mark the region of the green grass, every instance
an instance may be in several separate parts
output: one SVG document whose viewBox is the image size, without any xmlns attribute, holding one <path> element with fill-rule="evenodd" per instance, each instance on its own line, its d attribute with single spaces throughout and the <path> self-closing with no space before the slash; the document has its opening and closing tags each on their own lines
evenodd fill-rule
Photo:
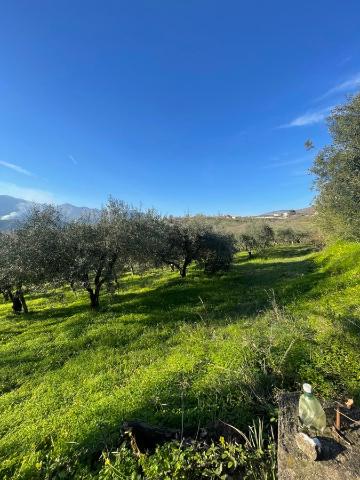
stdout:
<svg viewBox="0 0 360 480">
<path fill-rule="evenodd" d="M 360 401 L 360 353 L 358 348 L 360 327 L 360 244 L 338 244 L 319 254 L 301 246 L 272 248 L 265 257 L 248 260 L 240 254 L 230 272 L 209 278 L 193 268 L 185 280 L 166 270 L 152 272 L 142 276 L 128 276 L 122 280 L 120 294 L 102 296 L 100 312 L 89 310 L 87 297 L 83 293 L 54 292 L 45 296 L 33 296 L 28 302 L 32 313 L 26 316 L 12 316 L 9 304 L 0 304 L 0 478 L 34 479 L 39 478 L 96 478 L 102 465 L 101 454 L 118 446 L 121 425 L 124 420 L 139 419 L 156 424 L 180 427 L 183 416 L 185 428 L 196 431 L 201 426 L 210 426 L 220 419 L 244 428 L 259 414 L 269 420 L 275 414 L 274 395 L 275 388 L 298 389 L 302 381 L 310 381 L 322 398 L 348 394 Z"/>
<path fill-rule="evenodd" d="M 277 217 L 264 219 L 256 217 L 239 217 L 235 219 L 230 219 L 223 216 L 217 216 L 205 217 L 207 222 L 208 222 L 218 229 L 222 229 L 237 236 L 245 231 L 250 222 L 261 224 L 266 223 L 273 229 L 276 234 L 280 229 L 291 228 L 297 231 L 303 232 L 316 237 L 320 234 L 319 228 L 316 223 L 314 215 L 303 215 L 299 214 L 287 217 L 287 218 Z"/>
</svg>

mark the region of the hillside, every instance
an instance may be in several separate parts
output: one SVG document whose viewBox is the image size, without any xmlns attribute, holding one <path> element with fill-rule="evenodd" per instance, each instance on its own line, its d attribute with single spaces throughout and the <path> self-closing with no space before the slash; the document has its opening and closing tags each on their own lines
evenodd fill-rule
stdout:
<svg viewBox="0 0 360 480">
<path fill-rule="evenodd" d="M 265 223 L 271 226 L 275 232 L 281 229 L 289 228 L 306 233 L 308 233 L 316 237 L 320 235 L 319 230 L 316 224 L 314 214 L 304 215 L 300 214 L 298 215 L 293 215 L 285 217 L 280 216 L 276 217 L 268 215 L 267 216 L 247 217 L 237 217 L 233 218 L 230 216 L 223 216 L 205 217 L 209 222 L 215 226 L 215 227 L 237 235 L 244 232 L 250 222 L 257 223 Z"/>
<path fill-rule="evenodd" d="M 277 210 L 260 214 L 258 217 L 266 217 L 271 216 L 269 217 L 294 216 L 309 216 L 314 214 L 314 207 L 305 207 L 307 208 L 297 209 L 293 209 Z"/>
<path fill-rule="evenodd" d="M 88 301 L 83 294 L 60 290 L 46 294 L 34 293 L 29 303 L 32 314 L 15 318 L 10 312 L 10 303 L 0 304 L 0 478 L 100 478 L 114 459 L 109 453 L 119 446 L 119 430 L 124 420 L 139 419 L 158 425 L 189 428 L 211 427 L 219 419 L 245 429 L 256 415 L 264 417 L 266 424 L 276 417 L 274 394 L 277 388 L 296 390 L 304 380 L 310 381 L 321 398 L 348 395 L 359 401 L 360 353 L 358 347 L 360 320 L 359 294 L 360 248 L 358 244 L 338 244 L 317 254 L 303 246 L 271 248 L 263 257 L 250 260 L 239 254 L 229 274 L 207 277 L 192 267 L 186 280 L 167 270 L 158 270 L 142 275 L 126 276 L 118 293 L 104 295 L 103 306 L 98 313 L 89 310 Z M 114 474 L 105 478 L 125 478 Z"/>
</svg>

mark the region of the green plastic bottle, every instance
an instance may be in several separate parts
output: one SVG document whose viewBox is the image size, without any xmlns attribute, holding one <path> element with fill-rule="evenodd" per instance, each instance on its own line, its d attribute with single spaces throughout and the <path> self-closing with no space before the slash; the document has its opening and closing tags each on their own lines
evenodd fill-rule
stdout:
<svg viewBox="0 0 360 480">
<path fill-rule="evenodd" d="M 324 411 L 318 399 L 314 396 L 312 392 L 312 388 L 310 384 L 304 383 L 303 386 L 304 393 L 300 396 L 299 403 L 299 416 L 301 421 L 303 425 L 309 428 L 313 428 L 318 431 L 323 432 L 326 426 L 326 416 Z"/>
</svg>

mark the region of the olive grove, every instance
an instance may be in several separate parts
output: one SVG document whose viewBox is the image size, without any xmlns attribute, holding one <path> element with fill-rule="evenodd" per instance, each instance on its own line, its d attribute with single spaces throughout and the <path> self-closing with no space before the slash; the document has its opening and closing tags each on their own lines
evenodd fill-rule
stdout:
<svg viewBox="0 0 360 480">
<path fill-rule="evenodd" d="M 178 270 L 181 277 L 185 277 L 190 264 L 196 262 L 208 275 L 229 268 L 235 251 L 235 241 L 231 235 L 218 232 L 199 218 L 182 218 L 176 219 L 163 217 L 153 210 L 143 212 L 115 199 L 110 199 L 106 206 L 102 208 L 97 218 L 83 218 L 76 220 L 66 221 L 54 206 L 39 206 L 32 209 L 13 231 L 0 234 L 0 291 L 6 299 L 12 302 L 14 312 L 28 311 L 25 296 L 26 291 L 42 288 L 51 288 L 57 286 L 70 286 L 73 290 L 84 289 L 88 294 L 91 307 L 96 308 L 100 305 L 100 294 L 104 286 L 118 287 L 118 278 L 137 267 L 141 270 L 168 265 L 174 270 Z"/>
</svg>

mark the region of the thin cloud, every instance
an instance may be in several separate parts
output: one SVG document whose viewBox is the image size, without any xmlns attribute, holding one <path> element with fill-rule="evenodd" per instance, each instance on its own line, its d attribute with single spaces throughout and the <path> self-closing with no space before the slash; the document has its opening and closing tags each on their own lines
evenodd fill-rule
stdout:
<svg viewBox="0 0 360 480">
<path fill-rule="evenodd" d="M 295 177 L 307 176 L 311 175 L 311 171 L 310 173 L 309 169 L 303 170 L 298 169 L 291 172 L 291 175 Z"/>
<path fill-rule="evenodd" d="M 345 81 L 333 87 L 326 92 L 320 97 L 316 100 L 322 100 L 326 98 L 335 94 L 346 92 L 350 92 L 360 88 L 360 72 L 359 72 L 352 77 Z"/>
<path fill-rule="evenodd" d="M 23 187 L 12 183 L 4 182 L 0 182 L 0 194 L 12 196 L 21 199 L 38 203 L 54 203 L 54 197 L 52 193 L 47 191 L 42 190 L 33 188 Z"/>
<path fill-rule="evenodd" d="M 283 167 L 296 165 L 306 163 L 311 161 L 311 157 L 299 157 L 301 158 L 292 159 L 276 162 L 271 163 L 265 166 L 267 167 L 264 168 L 279 168 Z"/>
<path fill-rule="evenodd" d="M 78 163 L 76 159 L 75 159 L 73 155 L 69 154 L 68 155 L 68 159 L 72 161 L 71 162 L 75 165 L 79 164 Z"/>
<path fill-rule="evenodd" d="M 331 106 L 315 111 L 309 111 L 304 114 L 297 117 L 288 123 L 281 126 L 277 128 L 284 128 L 301 127 L 305 126 L 312 125 L 323 122 L 326 117 L 327 117 L 333 106 Z"/>
<path fill-rule="evenodd" d="M 33 177 L 35 176 L 34 174 L 20 166 L 9 162 L 3 161 L 0 160 L 0 165 L 4 167 L 12 170 L 25 175 Z"/>
<path fill-rule="evenodd" d="M 339 62 L 338 62 L 337 66 L 342 66 L 346 64 L 351 61 L 353 57 L 351 56 L 353 55 L 350 55 L 345 57 Z"/>
<path fill-rule="evenodd" d="M 10 220 L 17 218 L 19 216 L 20 212 L 17 212 L 15 211 L 8 214 L 1 216 L 0 215 L 0 219 L 1 221 Z"/>
</svg>

